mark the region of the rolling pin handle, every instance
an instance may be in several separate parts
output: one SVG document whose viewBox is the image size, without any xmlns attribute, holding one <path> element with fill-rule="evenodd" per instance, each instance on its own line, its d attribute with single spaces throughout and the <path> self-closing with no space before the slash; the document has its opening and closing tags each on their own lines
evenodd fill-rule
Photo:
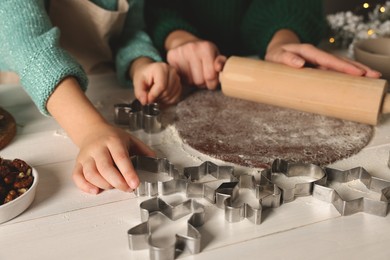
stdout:
<svg viewBox="0 0 390 260">
<path fill-rule="evenodd" d="M 390 94 L 385 94 L 384 99 L 383 97 L 382 111 L 380 111 L 384 114 L 386 114 L 390 113 Z"/>
</svg>

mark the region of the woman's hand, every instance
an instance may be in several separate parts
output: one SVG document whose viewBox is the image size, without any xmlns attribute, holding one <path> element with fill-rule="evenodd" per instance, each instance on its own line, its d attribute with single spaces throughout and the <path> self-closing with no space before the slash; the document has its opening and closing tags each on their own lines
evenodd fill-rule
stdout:
<svg viewBox="0 0 390 260">
<path fill-rule="evenodd" d="M 313 46 L 313 45 L 300 43 L 298 37 L 292 32 L 288 30 L 279 30 L 274 36 L 268 46 L 265 57 L 265 60 L 284 64 L 292 67 L 299 68 L 303 67 L 305 64 L 309 64 L 320 69 L 336 71 L 357 76 L 364 76 L 374 78 L 378 78 L 381 76 L 380 72 L 370 69 L 369 67 L 355 61 L 345 58 L 341 58 L 333 55 Z"/>
<path fill-rule="evenodd" d="M 196 86 L 200 88 L 206 88 L 212 90 L 216 89 L 219 83 L 219 71 L 220 73 L 226 60 L 225 56 L 221 55 L 217 47 L 214 43 L 200 39 L 184 31 L 173 31 L 167 38 L 166 44 L 167 52 L 167 60 L 170 65 L 177 69 L 179 74 L 185 83 Z"/>
</svg>

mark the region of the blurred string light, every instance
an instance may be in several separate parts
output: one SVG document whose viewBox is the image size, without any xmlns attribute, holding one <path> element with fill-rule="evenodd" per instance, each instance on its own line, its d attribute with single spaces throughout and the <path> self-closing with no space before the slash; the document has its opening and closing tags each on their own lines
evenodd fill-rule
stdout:
<svg viewBox="0 0 390 260">
<path fill-rule="evenodd" d="M 329 43 L 340 47 L 347 48 L 352 52 L 354 43 L 358 40 L 367 38 L 386 37 L 390 37 L 390 1 L 380 4 L 374 4 L 368 1 L 359 5 L 351 11 L 341 12 L 327 15 L 327 21 L 330 28 L 331 34 L 328 38 Z"/>
<path fill-rule="evenodd" d="M 368 35 L 370 36 L 376 33 L 375 32 L 373 29 L 369 29 L 367 32 Z"/>
</svg>

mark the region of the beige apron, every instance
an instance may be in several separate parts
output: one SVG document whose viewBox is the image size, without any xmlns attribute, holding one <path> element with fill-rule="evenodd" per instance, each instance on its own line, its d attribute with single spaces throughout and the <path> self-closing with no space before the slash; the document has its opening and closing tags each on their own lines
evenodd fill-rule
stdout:
<svg viewBox="0 0 390 260">
<path fill-rule="evenodd" d="M 118 6 L 117 11 L 112 11 L 106 10 L 96 5 L 88 0 L 50 0 L 50 6 L 49 15 L 53 25 L 59 27 L 61 32 L 60 41 L 61 46 L 69 52 L 83 67 L 87 74 L 93 74 L 111 72 L 114 70 L 113 56 L 109 44 L 110 40 L 115 42 L 115 38 L 119 36 L 122 30 L 129 6 L 128 0 L 118 0 Z M 0 83 L 15 84 L 19 82 L 17 74 L 12 72 L 0 72 Z"/>
<path fill-rule="evenodd" d="M 127 0 L 118 0 L 118 4 L 117 11 L 112 11 L 106 10 L 87 0 L 50 0 L 50 6 L 49 15 L 54 26 L 59 27 L 61 32 L 60 42 L 61 46 L 69 52 L 83 67 L 88 74 L 102 73 L 108 70 L 113 70 L 113 56 L 109 45 L 109 41 L 114 41 L 121 33 L 128 9 L 129 5 Z"/>
</svg>

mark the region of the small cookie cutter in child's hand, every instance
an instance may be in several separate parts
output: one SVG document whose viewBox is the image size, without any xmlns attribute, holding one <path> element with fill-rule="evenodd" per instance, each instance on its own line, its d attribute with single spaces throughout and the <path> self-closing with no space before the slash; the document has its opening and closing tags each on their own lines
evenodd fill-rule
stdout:
<svg viewBox="0 0 390 260">
<path fill-rule="evenodd" d="M 174 259 L 176 250 L 182 251 L 186 250 L 195 255 L 201 251 L 201 233 L 195 228 L 202 226 L 204 223 L 204 217 L 205 213 L 204 206 L 192 199 L 188 199 L 182 203 L 175 206 L 170 205 L 158 197 L 156 197 L 145 201 L 140 204 L 141 212 L 141 217 L 142 223 L 128 230 L 128 236 L 129 246 L 131 250 L 140 250 L 150 248 L 150 258 L 159 260 L 164 259 Z M 189 218 L 187 226 L 187 235 L 176 234 L 176 243 L 170 246 L 162 248 L 153 244 L 152 234 L 153 232 L 152 228 L 153 224 L 159 224 L 160 215 L 165 216 L 172 220 L 176 220 L 191 213 L 193 213 L 191 217 Z"/>
<path fill-rule="evenodd" d="M 342 216 L 349 215 L 359 212 L 363 212 L 379 216 L 387 216 L 388 206 L 390 195 L 390 182 L 371 176 L 363 167 L 357 167 L 346 171 L 342 171 L 330 168 L 326 168 L 327 178 L 327 182 L 324 184 L 315 184 L 313 193 L 313 197 L 326 202 L 332 203 Z M 379 199 L 375 200 L 358 191 L 359 193 L 359 197 L 351 200 L 344 200 L 335 189 L 328 187 L 330 183 L 334 182 L 343 183 L 349 182 L 355 180 L 359 180 L 370 190 L 380 194 Z M 350 188 L 349 193 L 356 193 L 353 188 Z"/>
<path fill-rule="evenodd" d="M 132 103 L 128 104 L 123 103 L 114 105 L 115 119 L 116 124 L 124 125 L 128 125 L 131 131 L 135 131 L 141 129 L 148 133 L 155 133 L 161 131 L 161 112 L 157 103 L 153 103 L 143 106 L 138 100 L 134 100 Z"/>
<path fill-rule="evenodd" d="M 298 163 L 288 163 L 286 160 L 277 159 L 273 161 L 271 168 L 263 171 L 262 170 L 260 183 L 262 184 L 271 183 L 276 184 L 282 191 L 282 197 L 283 203 L 292 202 L 296 196 L 308 196 L 312 194 L 313 190 L 314 184 L 322 184 L 326 183 L 326 174 L 324 170 L 320 167 L 316 165 L 312 164 Z M 310 177 L 313 181 L 305 181 L 301 183 L 291 183 L 283 187 L 275 183 L 275 179 L 279 174 L 283 174 L 287 177 Z"/>
</svg>

